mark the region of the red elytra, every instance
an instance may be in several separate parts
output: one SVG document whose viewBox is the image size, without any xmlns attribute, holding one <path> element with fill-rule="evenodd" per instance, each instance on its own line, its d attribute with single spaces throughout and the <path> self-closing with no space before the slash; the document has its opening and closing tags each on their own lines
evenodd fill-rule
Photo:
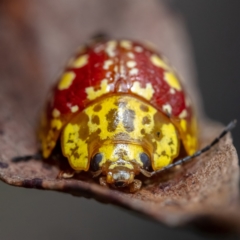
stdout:
<svg viewBox="0 0 240 240">
<path fill-rule="evenodd" d="M 48 110 L 50 116 L 54 108 L 58 109 L 63 114 L 71 113 L 70 104 L 73 106 L 77 105 L 80 111 L 85 108 L 89 101 L 87 98 L 86 88 L 93 87 L 97 90 L 100 86 L 102 80 L 106 78 L 110 87 L 110 92 L 114 93 L 119 92 L 124 92 L 132 94 L 138 94 L 132 92 L 131 88 L 134 82 L 139 82 L 142 88 L 146 88 L 146 84 L 151 83 L 155 93 L 149 101 L 154 107 L 161 111 L 164 111 L 164 105 L 168 103 L 171 107 L 171 115 L 178 118 L 181 113 L 186 109 L 188 118 L 191 118 L 192 112 L 190 104 L 188 103 L 189 99 L 186 99 L 185 94 L 180 83 L 177 84 L 177 88 L 171 87 L 165 79 L 164 73 L 169 72 L 173 72 L 169 65 L 165 62 L 167 68 L 159 67 L 151 61 L 151 57 L 155 56 L 159 57 L 163 61 L 166 59 L 150 48 L 143 45 L 138 42 L 128 41 L 102 41 L 89 46 L 82 47 L 80 51 L 76 56 L 76 59 L 84 55 L 88 55 L 88 63 L 82 67 L 78 68 L 68 66 L 65 71 L 70 71 L 74 72 L 76 76 L 68 89 L 63 90 L 59 90 L 57 85 L 53 91 L 54 99 L 53 103 Z M 130 68 L 126 64 L 131 61 L 136 62 L 136 67 Z M 114 63 L 110 64 L 108 69 L 104 68 L 104 63 L 110 60 Z M 108 46 L 109 45 L 113 44 L 116 42 L 114 49 Z M 125 47 L 121 47 L 121 42 L 126 42 Z"/>
</svg>

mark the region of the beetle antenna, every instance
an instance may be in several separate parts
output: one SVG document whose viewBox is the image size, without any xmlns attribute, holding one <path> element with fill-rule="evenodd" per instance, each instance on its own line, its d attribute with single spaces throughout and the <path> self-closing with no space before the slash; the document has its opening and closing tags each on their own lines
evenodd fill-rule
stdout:
<svg viewBox="0 0 240 240">
<path fill-rule="evenodd" d="M 39 153 L 35 153 L 37 154 L 30 155 L 20 156 L 14 157 L 12 158 L 12 162 L 16 163 L 24 161 L 28 161 L 32 159 L 40 160 L 42 159 L 42 155 Z"/>
<path fill-rule="evenodd" d="M 219 142 L 221 138 L 222 138 L 230 131 L 236 126 L 237 120 L 233 120 L 226 126 L 220 135 L 216 138 L 208 145 L 200 150 L 196 152 L 192 155 L 185 157 L 161 169 L 157 171 L 152 172 L 151 175 L 152 176 L 153 176 L 161 172 L 172 168 L 178 165 L 180 165 L 184 163 L 188 162 L 194 158 L 197 157 L 210 149 L 217 143 Z"/>
</svg>

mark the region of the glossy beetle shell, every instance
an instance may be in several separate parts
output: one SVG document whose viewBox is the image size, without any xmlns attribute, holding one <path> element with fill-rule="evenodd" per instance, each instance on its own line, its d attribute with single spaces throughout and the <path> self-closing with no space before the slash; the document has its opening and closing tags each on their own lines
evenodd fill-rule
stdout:
<svg viewBox="0 0 240 240">
<path fill-rule="evenodd" d="M 105 104 L 102 99 L 121 95 L 121 99 L 127 96 L 146 104 L 167 118 L 163 121 L 168 121 L 176 128 L 178 139 L 182 142 L 187 154 L 191 154 L 195 152 L 197 148 L 197 130 L 196 121 L 190 101 L 184 90 L 176 74 L 165 58 L 150 47 L 138 42 L 126 40 L 103 40 L 81 47 L 77 53 L 70 61 L 54 89 L 51 99 L 48 103 L 42 119 L 40 130 L 40 137 L 42 144 L 43 155 L 46 159 L 50 155 L 60 135 L 67 124 L 79 114 L 85 111 L 88 107 L 101 101 Z M 174 159 L 171 159 L 164 164 L 152 164 L 154 171 L 170 163 Z M 90 164 L 90 157 L 88 156 L 88 163 L 82 170 L 88 171 Z M 62 149 L 64 144 L 64 139 L 62 142 Z M 69 158 L 66 153 L 64 155 Z M 174 158 L 179 154 L 177 153 Z"/>
</svg>

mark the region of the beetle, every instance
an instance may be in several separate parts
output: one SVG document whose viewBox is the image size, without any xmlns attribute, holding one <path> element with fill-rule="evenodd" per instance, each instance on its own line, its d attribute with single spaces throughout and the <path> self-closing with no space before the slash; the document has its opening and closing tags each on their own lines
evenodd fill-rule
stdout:
<svg viewBox="0 0 240 240">
<path fill-rule="evenodd" d="M 142 182 L 135 177 L 140 173 L 148 177 L 188 161 L 206 151 L 235 126 L 235 121 L 231 122 L 224 130 L 220 136 L 204 149 L 197 151 L 198 145 L 198 130 L 196 117 L 190 99 L 184 90 L 179 78 L 164 56 L 158 53 L 155 49 L 137 41 L 127 40 L 115 40 L 100 38 L 81 47 L 67 65 L 63 73 L 52 90 L 52 94 L 47 104 L 42 117 L 39 132 L 42 149 L 42 156 L 47 160 L 60 139 L 62 154 L 67 158 L 72 170 L 71 174 L 62 173 L 61 178 L 73 177 L 75 173 L 83 171 L 91 171 L 94 177 L 100 176 L 99 181 L 101 185 L 118 188 L 129 187 L 129 192 L 135 192 L 141 188 Z M 177 159 L 182 147 L 188 156 L 182 159 Z"/>
</svg>

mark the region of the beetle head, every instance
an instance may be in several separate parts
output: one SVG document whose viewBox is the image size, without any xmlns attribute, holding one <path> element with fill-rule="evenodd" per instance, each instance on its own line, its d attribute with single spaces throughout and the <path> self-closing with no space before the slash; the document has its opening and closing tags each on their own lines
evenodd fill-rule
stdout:
<svg viewBox="0 0 240 240">
<path fill-rule="evenodd" d="M 94 173 L 95 176 L 102 174 L 102 175 L 106 175 L 106 183 L 112 185 L 116 187 L 123 187 L 127 186 L 133 182 L 136 175 L 140 173 L 141 169 L 148 168 L 151 164 L 150 159 L 146 153 L 141 145 L 129 143 L 116 143 L 114 144 L 104 144 L 99 148 L 97 153 L 92 156 L 91 163 L 91 169 Z"/>
</svg>

